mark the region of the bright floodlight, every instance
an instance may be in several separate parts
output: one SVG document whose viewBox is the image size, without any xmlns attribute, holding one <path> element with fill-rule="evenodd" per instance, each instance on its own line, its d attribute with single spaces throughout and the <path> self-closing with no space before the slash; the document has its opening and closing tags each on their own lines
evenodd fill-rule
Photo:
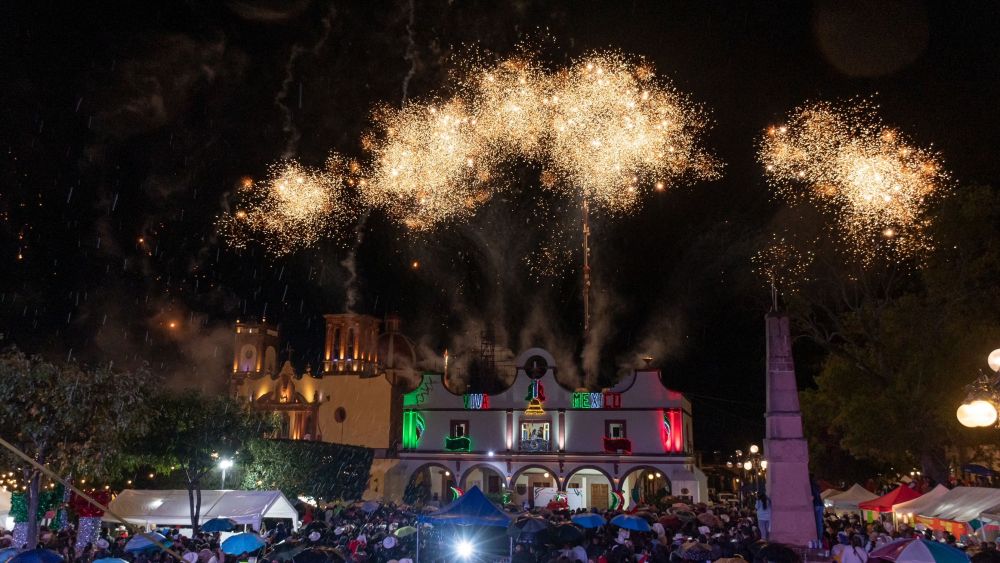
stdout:
<svg viewBox="0 0 1000 563">
<path fill-rule="evenodd" d="M 456 545 L 456 553 L 460 558 L 467 559 L 474 555 L 475 549 L 472 543 L 467 540 L 463 539 L 458 541 Z"/>
<path fill-rule="evenodd" d="M 996 349 L 989 354 L 988 359 L 988 363 L 990 367 L 994 372 L 1000 370 L 1000 349 Z"/>
<path fill-rule="evenodd" d="M 230 459 L 221 459 L 218 463 L 218 467 L 221 469 L 225 470 L 230 469 L 233 465 L 233 461 Z"/>
<path fill-rule="evenodd" d="M 752 462 L 748 461 L 746 461 L 743 465 L 744 469 L 749 471 L 753 468 Z"/>
<path fill-rule="evenodd" d="M 756 445 L 751 445 L 749 449 L 751 454 L 757 454 L 759 451 L 759 447 Z"/>
</svg>

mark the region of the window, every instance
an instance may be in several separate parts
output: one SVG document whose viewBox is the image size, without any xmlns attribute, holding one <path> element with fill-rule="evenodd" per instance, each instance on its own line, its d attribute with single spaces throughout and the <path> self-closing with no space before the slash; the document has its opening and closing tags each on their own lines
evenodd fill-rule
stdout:
<svg viewBox="0 0 1000 563">
<path fill-rule="evenodd" d="M 618 439 L 627 438 L 626 427 L 626 422 L 623 420 L 605 420 L 605 437 L 613 439 Z"/>
<path fill-rule="evenodd" d="M 533 421 L 521 423 L 520 446 L 519 450 L 530 452 L 545 452 L 550 451 L 550 429 L 551 423 L 548 421 Z"/>
<path fill-rule="evenodd" d="M 469 435 L 469 422 L 466 420 L 452 420 L 450 424 L 450 436 L 454 438 L 460 437 L 464 437 Z"/>
</svg>

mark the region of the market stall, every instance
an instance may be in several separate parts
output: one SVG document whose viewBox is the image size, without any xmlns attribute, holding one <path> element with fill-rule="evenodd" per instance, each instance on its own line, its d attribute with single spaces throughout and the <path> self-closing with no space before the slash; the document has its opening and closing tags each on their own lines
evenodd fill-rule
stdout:
<svg viewBox="0 0 1000 563">
<path fill-rule="evenodd" d="M 894 504 L 892 508 L 896 522 L 901 523 L 914 524 L 914 519 L 915 515 L 931 510 L 935 506 L 942 495 L 946 494 L 950 490 L 945 486 L 940 484 L 926 493 L 915 499 Z"/>
<path fill-rule="evenodd" d="M 856 483 L 844 492 L 836 495 L 832 495 L 824 499 L 824 504 L 827 509 L 839 514 L 849 512 L 860 512 L 859 504 L 879 497 Z"/>
<path fill-rule="evenodd" d="M 935 530 L 947 531 L 958 537 L 971 533 L 979 528 L 981 523 L 978 519 L 981 513 L 987 511 L 1000 504 L 1000 489 L 977 487 L 955 487 L 939 497 L 935 505 L 917 513 L 914 519 L 916 523 L 922 523 Z"/>
<path fill-rule="evenodd" d="M 293 527 L 298 527 L 298 514 L 286 497 L 279 491 L 202 490 L 201 495 L 202 501 L 199 521 L 203 523 L 214 518 L 228 518 L 239 524 L 250 525 L 254 530 L 259 530 L 264 519 L 277 519 L 290 520 Z M 149 529 L 155 526 L 191 526 L 191 512 L 187 490 L 139 490 L 127 489 L 118 494 L 109 506 L 111 511 L 133 524 Z M 108 514 L 102 518 L 107 522 L 117 522 L 115 518 Z"/>
<path fill-rule="evenodd" d="M 873 521 L 881 518 L 882 514 L 892 515 L 894 505 L 916 499 L 920 497 L 921 493 L 906 485 L 901 485 L 881 497 L 860 503 L 859 507 L 863 512 L 864 517 L 866 521 Z"/>
</svg>

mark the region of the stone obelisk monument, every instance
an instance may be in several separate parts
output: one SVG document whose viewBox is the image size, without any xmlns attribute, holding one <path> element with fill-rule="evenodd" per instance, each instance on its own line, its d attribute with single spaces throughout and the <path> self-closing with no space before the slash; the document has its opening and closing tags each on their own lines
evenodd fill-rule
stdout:
<svg viewBox="0 0 1000 563">
<path fill-rule="evenodd" d="M 766 315 L 767 367 L 766 389 L 767 401 L 764 455 L 768 463 L 766 475 L 766 492 L 771 502 L 771 541 L 797 546 L 805 546 L 817 537 L 808 467 L 808 447 L 804 438 L 792 352 L 788 317 L 774 310 Z"/>
</svg>

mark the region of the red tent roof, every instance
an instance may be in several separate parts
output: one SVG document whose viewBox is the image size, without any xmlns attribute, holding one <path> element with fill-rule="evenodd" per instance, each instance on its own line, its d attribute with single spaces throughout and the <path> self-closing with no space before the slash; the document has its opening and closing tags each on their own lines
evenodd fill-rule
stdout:
<svg viewBox="0 0 1000 563">
<path fill-rule="evenodd" d="M 863 510 L 868 510 L 880 512 L 892 512 L 892 505 L 912 500 L 921 496 L 921 493 L 905 485 L 901 485 L 892 491 L 880 497 L 865 502 L 859 503 L 858 507 Z"/>
</svg>

